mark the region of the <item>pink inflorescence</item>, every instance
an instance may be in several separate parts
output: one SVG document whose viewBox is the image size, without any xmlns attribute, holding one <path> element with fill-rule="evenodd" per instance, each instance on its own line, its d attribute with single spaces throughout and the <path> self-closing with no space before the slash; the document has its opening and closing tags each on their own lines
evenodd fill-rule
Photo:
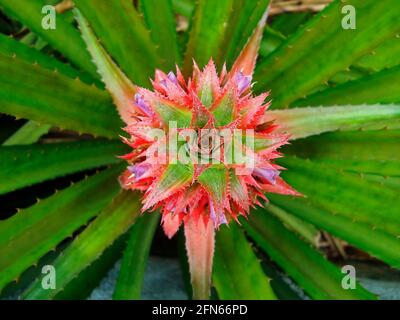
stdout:
<svg viewBox="0 0 400 320">
<path fill-rule="evenodd" d="M 232 218 L 236 220 L 239 215 L 246 216 L 252 206 L 261 204 L 259 199 L 266 199 L 264 193 L 275 193 L 297 195 L 296 191 L 286 184 L 280 176 L 280 168 L 273 160 L 281 156 L 277 149 L 288 141 L 288 135 L 276 132 L 277 126 L 270 122 L 265 122 L 265 113 L 270 103 L 264 103 L 269 93 L 264 93 L 258 96 L 252 96 L 251 75 L 244 74 L 243 70 L 227 73 L 225 67 L 219 76 L 214 64 L 211 60 L 202 72 L 195 63 L 192 77 L 186 82 L 178 67 L 176 74 L 157 71 L 153 83 L 153 91 L 139 87 L 132 100 L 132 114 L 131 121 L 125 129 L 131 138 L 123 138 L 124 142 L 132 147 L 132 152 L 122 157 L 130 164 L 121 177 L 121 184 L 125 188 L 144 192 L 143 211 L 150 209 L 160 209 L 163 216 L 164 228 L 168 236 L 173 236 L 182 221 L 203 219 L 206 225 L 210 218 L 217 229 L 220 224 L 228 223 Z M 168 140 L 170 121 L 176 121 L 178 132 L 188 128 L 196 130 L 205 129 L 254 130 L 254 148 L 250 152 L 254 162 L 252 170 L 244 170 L 244 164 L 233 163 L 205 164 L 199 163 L 179 164 L 163 163 L 150 156 L 148 151 L 157 148 Z M 151 132 L 155 129 L 165 131 L 165 139 L 155 138 Z M 220 179 L 214 183 L 207 177 L 213 177 L 214 172 Z"/>
</svg>

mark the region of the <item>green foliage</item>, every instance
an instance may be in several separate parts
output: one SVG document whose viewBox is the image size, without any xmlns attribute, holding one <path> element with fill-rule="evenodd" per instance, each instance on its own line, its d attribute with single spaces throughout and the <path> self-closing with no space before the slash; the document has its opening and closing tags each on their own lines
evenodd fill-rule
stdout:
<svg viewBox="0 0 400 320">
<path fill-rule="evenodd" d="M 241 220 L 249 234 L 273 260 L 279 264 L 299 285 L 303 287 L 310 296 L 315 299 L 372 299 L 375 297 L 359 285 L 356 290 L 346 290 L 342 288 L 341 283 L 343 276 L 338 268 L 329 262 L 322 256 L 308 245 L 286 229 L 277 219 L 270 215 L 265 213 L 262 209 L 257 209 L 250 217 L 248 222 Z"/>
<path fill-rule="evenodd" d="M 235 0 L 221 0 L 217 2 L 213 2 L 205 0 L 199 0 L 196 5 L 193 22 L 190 34 L 190 38 L 187 47 L 184 64 L 184 69 L 188 74 L 191 70 L 192 66 L 192 59 L 196 59 L 195 60 L 201 68 L 207 64 L 211 57 L 216 57 L 224 41 L 224 37 L 228 23 L 234 1 Z"/>
<path fill-rule="evenodd" d="M 256 89 L 261 90 L 267 88 L 271 90 L 275 108 L 285 108 L 294 101 L 304 96 L 317 86 L 329 80 L 334 74 L 347 68 L 354 62 L 366 54 L 370 52 L 382 42 L 394 36 L 399 32 L 398 17 L 400 13 L 400 8 L 395 0 L 380 1 L 368 0 L 352 0 L 345 3 L 355 7 L 357 14 L 357 28 L 353 30 L 343 30 L 341 23 L 343 16 L 341 12 L 342 1 L 334 1 L 321 12 L 316 15 L 300 28 L 282 45 L 258 66 L 255 77 L 257 81 Z"/>
<path fill-rule="evenodd" d="M 37 65 L 28 63 L 16 57 L 9 57 L 0 55 L 0 100 L 1 104 L 0 111 L 19 117 L 24 117 L 45 124 L 52 124 L 61 128 L 73 129 L 79 132 L 91 133 L 99 136 L 114 137 L 118 134 L 121 123 L 108 95 L 96 87 L 83 83 L 78 78 L 74 80 L 57 72 L 42 68 Z M 87 117 L 82 117 L 82 110 L 86 111 Z"/>
<path fill-rule="evenodd" d="M 131 80 L 140 85 L 149 85 L 149 77 L 160 64 L 160 57 L 150 36 L 150 32 L 146 28 L 141 18 L 132 5 L 132 1 L 128 0 L 113 1 L 93 0 L 76 0 L 75 3 L 89 22 L 95 33 L 107 50 Z"/>
<path fill-rule="evenodd" d="M 38 35 L 47 41 L 51 45 L 62 53 L 72 62 L 81 69 L 89 72 L 93 77 L 97 77 L 95 67 L 91 62 L 89 54 L 84 50 L 85 46 L 83 41 L 80 36 L 79 31 L 75 29 L 71 23 L 61 15 L 57 15 L 56 29 L 52 30 L 47 30 L 43 28 L 41 22 L 44 15 L 42 15 L 42 7 L 48 3 L 44 0 L 29 0 L 31 1 L 18 0 L 14 1 L 0 0 L 0 7 L 8 14 L 21 22 L 27 26 Z"/>
<path fill-rule="evenodd" d="M 4 132 L 3 136 L 8 138 L 0 148 L 0 195 L 7 197 L 8 193 L 52 179 L 87 170 L 113 165 L 0 221 L 0 291 L 56 248 L 58 253 L 50 254 L 57 271 L 57 290 L 43 290 L 40 277 L 31 283 L 22 296 L 26 299 L 85 299 L 118 258 L 124 256 L 113 299 L 139 299 L 148 255 L 159 219 L 158 212 L 141 216 L 140 194 L 121 190 L 118 180 L 123 168 L 118 157 L 127 151 L 123 142 L 96 138 L 117 139 L 123 125 L 112 103 L 117 105 L 123 120 L 129 120 L 135 85 L 148 86 L 156 68 L 171 71 L 176 64 L 182 65 L 186 76 L 191 71 L 193 58 L 202 68 L 212 57 L 220 69 L 225 61 L 229 68 L 241 51 L 269 6 L 269 0 L 138 0 L 136 8 L 130 0 L 74 0 L 77 20 L 71 11 L 57 14 L 56 30 L 46 30 L 41 27 L 43 5 L 59 3 L 55 0 L 0 0 L 0 8 L 12 19 L 1 25 L 0 30 L 13 36 L 0 35 L 0 112 L 29 120 L 14 133 Z M 213 284 L 220 299 L 296 299 L 300 297 L 287 285 L 285 277 L 291 277 L 312 299 L 372 299 L 376 298 L 358 284 L 356 290 L 344 290 L 341 285 L 343 273 L 318 252 L 318 235 L 321 230 L 340 238 L 395 268 L 400 268 L 400 211 L 398 203 L 400 186 L 400 86 L 399 0 L 345 0 L 357 10 L 357 26 L 356 30 L 344 30 L 341 26 L 343 1 L 335 0 L 320 13 L 290 13 L 274 16 L 270 25 L 266 27 L 254 78 L 256 91 L 271 91 L 272 109 L 288 109 L 268 111 L 264 120 L 277 122 L 281 131 L 290 133 L 291 144 L 280 149 L 285 156 L 276 162 L 285 167 L 281 177 L 301 193 L 302 197 L 266 194 L 270 203 L 251 212 L 249 220 L 239 219 L 246 233 L 234 222 L 217 230 L 213 278 Z M 222 165 L 212 165 L 200 173 L 193 165 L 170 164 L 148 196 L 153 204 L 190 184 L 195 176 L 207 192 L 218 202 L 233 190 L 241 190 L 233 171 L 229 171 Z M 164 122 L 176 120 L 179 127 L 190 127 L 193 115 L 160 98 L 157 113 Z M 48 143 L 35 143 L 52 127 L 91 134 L 94 138 Z M 227 125 L 232 119 L 231 103 L 228 95 L 214 111 L 217 125 Z M 211 91 L 205 86 L 202 99 L 208 108 L 212 101 Z M 110 98 L 99 78 L 112 85 Z M 272 147 L 274 138 L 256 140 L 259 145 L 266 143 Z"/>
<path fill-rule="evenodd" d="M 99 257 L 104 250 L 108 247 L 122 234 L 127 231 L 137 218 L 140 212 L 140 204 L 138 200 L 139 195 L 131 192 L 124 191 L 117 196 L 112 201 L 98 216 L 62 253 L 52 264 L 57 272 L 58 278 L 56 289 L 52 290 L 43 289 L 40 277 L 23 294 L 24 299 L 48 299 L 54 297 L 67 283 L 73 279 L 83 270 Z"/>
<path fill-rule="evenodd" d="M 214 260 L 213 283 L 217 290 L 219 298 L 225 300 L 265 300 L 276 299 L 275 295 L 270 286 L 269 280 L 265 275 L 258 260 L 244 234 L 237 225 L 225 226 L 218 231 L 216 238 L 216 246 Z M 243 278 L 243 270 L 246 270 L 247 276 Z"/>
<path fill-rule="evenodd" d="M 155 44 L 159 46 L 159 52 L 165 62 L 163 64 L 166 70 L 173 70 L 176 64 L 180 65 L 181 59 L 177 40 L 176 27 L 171 0 L 160 1 L 156 0 L 141 0 L 140 3 L 146 23 L 151 33 L 152 38 Z"/>
<path fill-rule="evenodd" d="M 6 220 L 0 222 L 0 251 L 2 258 L 0 264 L 0 289 L 4 288 L 7 283 L 16 279 L 26 269 L 37 262 L 39 258 L 49 251 L 54 249 L 61 241 L 70 236 L 76 230 L 98 214 L 118 192 L 119 187 L 116 178 L 121 169 L 116 167 L 89 178 L 51 196 L 26 209 L 22 210 L 17 214 Z"/>
<path fill-rule="evenodd" d="M 33 121 L 29 121 L 25 124 L 3 142 L 3 146 L 32 144 L 38 141 L 42 135 L 46 134 L 50 129 L 52 125 L 42 125 L 37 123 Z"/>
<path fill-rule="evenodd" d="M 135 224 L 130 231 L 126 250 L 125 251 L 121 265 L 121 269 L 114 292 L 113 299 L 120 300 L 124 300 L 139 299 L 141 294 L 145 268 L 155 230 L 160 219 L 157 212 L 150 214 L 144 214 Z"/>
<path fill-rule="evenodd" d="M 304 99 L 292 104 L 296 106 L 309 106 L 326 105 L 327 103 L 331 103 L 340 105 L 347 104 L 388 104 L 400 101 L 400 86 L 398 81 L 400 74 L 400 64 L 399 66 L 384 70 L 365 77 L 360 78 L 356 80 L 344 83 L 335 87 L 331 88 L 315 93 Z"/>
<path fill-rule="evenodd" d="M 37 183 L 50 179 L 85 170 L 112 164 L 121 161 L 116 156 L 123 155 L 126 149 L 119 141 L 108 141 L 100 140 L 98 141 L 87 141 L 68 143 L 46 144 L 40 144 L 21 146 L 0 147 L 0 194 L 2 194 Z M 7 178 L 11 175 L 14 177 L 11 181 Z"/>
<path fill-rule="evenodd" d="M 277 121 L 280 125 L 280 131 L 289 133 L 292 140 L 319 134 L 325 132 L 341 130 L 345 131 L 349 130 L 368 129 L 376 130 L 385 128 L 393 124 L 398 125 L 400 118 L 400 105 L 363 105 L 345 106 L 319 107 L 300 108 L 281 110 L 268 111 L 265 118 Z"/>
<path fill-rule="evenodd" d="M 327 167 L 321 164 L 317 164 L 312 161 L 289 157 L 285 157 L 279 162 L 289 170 L 283 174 L 286 181 L 303 194 L 313 202 L 334 213 L 367 224 L 372 228 L 380 229 L 396 236 L 400 234 L 400 209 L 398 203 L 399 192 L 388 188 L 382 188 L 379 184 L 368 181 L 362 176 L 340 171 L 334 168 Z M 311 180 L 313 183 L 306 183 Z"/>
</svg>

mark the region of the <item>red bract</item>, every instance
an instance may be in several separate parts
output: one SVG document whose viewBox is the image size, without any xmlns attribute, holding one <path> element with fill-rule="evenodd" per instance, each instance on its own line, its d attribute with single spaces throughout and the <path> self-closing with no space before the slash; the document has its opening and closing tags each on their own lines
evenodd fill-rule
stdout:
<svg viewBox="0 0 400 320">
<path fill-rule="evenodd" d="M 295 195 L 299 194 L 285 183 L 279 175 L 282 168 L 272 162 L 280 155 L 277 149 L 288 141 L 288 135 L 276 132 L 276 126 L 263 116 L 270 103 L 266 99 L 269 93 L 253 96 L 251 90 L 252 73 L 246 73 L 244 65 L 239 69 L 236 64 L 231 72 L 227 73 L 224 68 L 219 76 L 211 59 L 208 65 L 201 71 L 195 63 L 192 77 L 187 82 L 178 68 L 176 74 L 157 70 L 153 84 L 154 91 L 142 88 L 138 88 L 132 100 L 131 116 L 128 125 L 125 129 L 131 136 L 123 142 L 133 147 L 133 151 L 124 157 L 129 163 L 128 168 L 121 178 L 122 185 L 127 189 L 144 191 L 143 210 L 161 208 L 164 230 L 168 237 L 172 237 L 182 223 L 194 218 L 195 224 L 200 218 L 206 226 L 210 218 L 215 228 L 241 215 L 246 216 L 252 206 L 260 204 L 259 198 L 265 199 L 264 192 Z M 253 168 L 246 167 L 246 163 L 230 162 L 224 161 L 223 157 L 211 157 L 210 163 L 200 163 L 193 158 L 187 163 L 171 163 L 169 142 L 174 131 L 182 137 L 187 129 L 193 129 L 197 134 L 193 146 L 202 156 L 205 151 L 201 148 L 202 132 L 219 132 L 214 129 L 236 132 L 241 131 L 244 137 L 250 130 L 254 135 L 254 145 L 252 149 L 241 146 L 243 152 L 247 151 L 253 162 Z M 154 129 L 162 130 L 165 134 L 162 138 L 153 136 Z M 219 150 L 227 149 L 228 143 L 218 143 Z M 164 150 L 164 154 L 154 156 L 154 150 Z M 175 122 L 176 128 L 171 128 L 171 121 Z M 211 153 L 211 148 L 204 153 Z M 162 156 L 165 161 L 158 161 Z"/>
</svg>

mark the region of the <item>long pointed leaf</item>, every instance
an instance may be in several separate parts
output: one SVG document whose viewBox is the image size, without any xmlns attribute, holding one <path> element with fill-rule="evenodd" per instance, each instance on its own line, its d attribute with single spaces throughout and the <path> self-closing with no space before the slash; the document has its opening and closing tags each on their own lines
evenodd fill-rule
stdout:
<svg viewBox="0 0 400 320">
<path fill-rule="evenodd" d="M 134 225 L 130 231 L 130 234 L 127 246 L 125 250 L 119 274 L 114 292 L 113 299 L 118 300 L 124 300 L 139 299 L 141 294 L 146 264 L 148 258 L 153 237 L 160 218 L 159 214 L 156 212 L 151 214 L 145 213 Z"/>
<path fill-rule="evenodd" d="M 124 191 L 119 194 L 98 216 L 62 253 L 53 263 L 57 276 L 56 288 L 52 290 L 47 290 L 42 287 L 42 279 L 38 278 L 22 295 L 24 299 L 32 300 L 33 299 L 38 300 L 49 299 L 55 296 L 59 292 L 76 276 L 99 257 L 106 248 L 113 244 L 120 235 L 127 231 L 137 218 L 140 213 L 140 204 L 138 194 L 128 191 Z"/>
<path fill-rule="evenodd" d="M 284 269 L 286 273 L 294 279 L 300 286 L 304 288 L 311 297 L 315 299 L 374 299 L 374 296 L 358 284 L 355 290 L 344 290 L 341 285 L 343 275 L 338 268 L 328 261 L 321 255 L 306 243 L 302 241 L 289 231 L 275 218 L 259 209 L 249 216 L 249 222 L 242 221 L 249 234 L 268 255 Z"/>
<path fill-rule="evenodd" d="M 0 147 L 0 194 L 6 193 L 24 187 L 50 179 L 81 171 L 87 169 L 99 167 L 119 162 L 118 155 L 122 155 L 126 150 L 125 146 L 119 141 L 84 141 L 80 142 L 49 144 L 37 144 L 35 145 Z M 8 178 L 12 175 L 12 179 Z"/>
<path fill-rule="evenodd" d="M 165 0 L 161 1 L 157 0 L 141 0 L 140 4 L 143 11 L 144 17 L 148 27 L 150 30 L 153 41 L 159 46 L 159 52 L 165 62 L 163 64 L 167 70 L 172 70 L 176 65 L 181 63 L 180 51 L 179 51 L 177 39 L 175 18 L 173 13 L 173 9 L 171 0 Z"/>
<path fill-rule="evenodd" d="M 343 239 L 389 264 L 394 267 L 400 268 L 400 241 L 396 236 L 389 234 L 383 231 L 374 229 L 367 225 L 360 222 L 355 222 L 341 215 L 335 215 L 314 205 L 306 199 L 289 199 L 274 195 L 268 198 L 276 204 L 293 214 Z"/>
<path fill-rule="evenodd" d="M 102 78 L 116 105 L 119 112 L 120 116 L 125 123 L 129 123 L 132 115 L 133 101 L 136 88 L 114 62 L 101 45 L 93 33 L 88 23 L 82 15 L 79 10 L 75 9 L 75 15 L 77 20 L 84 40 Z"/>
<path fill-rule="evenodd" d="M 309 106 L 330 105 L 335 104 L 340 105 L 353 104 L 388 104 L 398 102 L 400 102 L 400 85 L 399 81 L 400 75 L 400 65 L 362 78 L 339 85 L 333 88 L 329 88 L 311 95 L 305 99 L 297 101 L 292 105 L 297 106 Z"/>
<path fill-rule="evenodd" d="M 371 128 L 384 128 L 392 122 L 398 123 L 400 116 L 400 105 L 360 105 L 356 106 L 342 106 L 303 108 L 270 111 L 265 114 L 264 120 L 275 121 L 279 126 L 279 130 L 290 134 L 292 140 L 331 131 L 344 130 L 358 130 L 362 128 L 366 129 Z"/>
<path fill-rule="evenodd" d="M 75 0 L 75 5 L 78 7 L 93 29 L 98 38 L 100 38 L 105 48 L 130 79 L 140 86 L 149 85 L 149 77 L 153 74 L 156 67 L 160 65 L 160 59 L 155 46 L 152 41 L 149 32 L 145 27 L 141 18 L 134 8 L 132 1 L 128 0 L 111 1 L 97 0 Z"/>
<path fill-rule="evenodd" d="M 343 30 L 341 22 L 344 16 L 341 12 L 343 1 L 335 0 L 294 34 L 259 66 L 255 78 L 258 82 L 255 89 L 264 91 L 271 90 L 273 101 L 273 107 L 278 108 L 286 107 L 296 100 L 306 95 L 317 86 L 322 84 L 339 71 L 344 70 L 364 55 L 370 52 L 381 43 L 387 39 L 391 38 L 399 32 L 398 16 L 400 15 L 400 8 L 395 0 L 383 0 L 378 2 L 374 0 L 350 0 L 345 3 L 354 6 L 357 13 L 357 28 L 353 30 Z"/>
<path fill-rule="evenodd" d="M 0 0 L 0 7 L 7 13 L 14 17 L 22 23 L 27 26 L 51 45 L 62 53 L 72 62 L 83 70 L 87 70 L 90 74 L 96 78 L 97 76 L 95 68 L 91 61 L 90 56 L 84 48 L 86 48 L 78 32 L 69 21 L 67 21 L 63 15 L 58 14 L 56 17 L 56 29 L 45 30 L 42 26 L 41 20 L 46 16 L 42 13 L 42 9 L 48 2 L 44 0 L 28 0 L 30 1 L 20 0 L 11 1 L 5 0 Z"/>
<path fill-rule="evenodd" d="M 205 66 L 211 58 L 216 58 L 224 39 L 233 4 L 234 0 L 222 0 L 216 1 L 201 0 L 197 2 L 195 10 L 193 23 L 187 48 L 184 61 L 184 69 L 185 73 L 190 73 L 192 66 L 192 58 L 196 61 L 200 67 Z"/>
<path fill-rule="evenodd" d="M 49 125 L 42 125 L 37 123 L 33 121 L 29 121 L 21 127 L 2 144 L 3 146 L 20 145 L 25 145 L 34 143 L 38 141 L 41 136 L 45 134 L 50 130 L 51 126 Z"/>
<path fill-rule="evenodd" d="M 27 63 L 17 58 L 0 55 L 0 111 L 9 114 L 34 120 L 40 123 L 51 124 L 60 127 L 107 137 L 116 138 L 122 125 L 107 93 L 93 86 L 85 84 L 78 79 L 73 80 L 59 73 L 44 69 L 36 65 Z"/>
<path fill-rule="evenodd" d="M 267 300 L 276 299 L 275 295 L 270 286 L 270 280 L 264 273 L 258 260 L 245 236 L 236 224 L 229 226 L 224 226 L 217 232 L 216 239 L 216 244 L 213 273 L 213 283 L 217 290 L 219 298 L 223 300 Z M 244 271 L 247 276 L 242 276 Z"/>
<path fill-rule="evenodd" d="M 86 223 L 105 207 L 120 188 L 116 178 L 121 168 L 115 167 L 76 184 L 22 211 L 8 219 L 0 222 L 0 253 L 1 257 L 0 264 L 0 285 L 1 289 L 9 282 L 17 278 L 26 269 L 37 262 L 39 258 L 49 251 L 54 249 L 61 241 L 70 236 L 73 232 Z"/>
<path fill-rule="evenodd" d="M 299 158 L 287 157 L 280 159 L 279 163 L 289 169 L 281 175 L 287 182 L 304 195 L 313 203 L 333 213 L 370 225 L 370 227 L 379 229 L 396 236 L 400 234 L 400 209 L 398 205 L 399 192 L 390 188 L 384 188 L 378 183 L 366 180 L 363 176 L 356 175 Z"/>
</svg>

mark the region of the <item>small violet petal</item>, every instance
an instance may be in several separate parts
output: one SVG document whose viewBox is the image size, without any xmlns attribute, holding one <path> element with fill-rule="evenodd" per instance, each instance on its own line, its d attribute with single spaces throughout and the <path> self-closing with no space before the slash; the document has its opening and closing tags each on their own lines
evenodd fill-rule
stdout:
<svg viewBox="0 0 400 320">
<path fill-rule="evenodd" d="M 247 90 L 250 86 L 252 79 L 252 77 L 250 76 L 244 76 L 242 72 L 237 72 L 235 76 L 235 81 L 240 95 L 241 94 Z"/>
<path fill-rule="evenodd" d="M 176 85 L 178 85 L 178 82 L 177 78 L 173 72 L 172 71 L 167 74 L 168 79 Z"/>
<path fill-rule="evenodd" d="M 258 177 L 272 184 L 274 184 L 276 183 L 276 179 L 279 175 L 280 172 L 276 170 L 268 168 L 255 168 L 253 171 L 253 175 Z"/>
<path fill-rule="evenodd" d="M 150 167 L 148 164 L 144 164 L 140 163 L 141 164 L 131 165 L 133 166 L 128 166 L 128 170 L 133 174 L 135 175 L 135 179 L 139 179 L 141 177 L 147 172 Z"/>
<path fill-rule="evenodd" d="M 141 112 L 148 116 L 152 116 L 153 115 L 152 111 L 150 107 L 145 101 L 143 95 L 136 93 L 134 97 L 134 101 L 136 106 L 138 107 Z"/>
<path fill-rule="evenodd" d="M 214 202 L 210 201 L 210 216 L 213 222 L 215 227 L 218 228 L 222 224 L 227 224 L 227 221 L 225 216 L 223 212 L 218 212 L 218 214 L 216 214 L 213 203 Z"/>
</svg>

